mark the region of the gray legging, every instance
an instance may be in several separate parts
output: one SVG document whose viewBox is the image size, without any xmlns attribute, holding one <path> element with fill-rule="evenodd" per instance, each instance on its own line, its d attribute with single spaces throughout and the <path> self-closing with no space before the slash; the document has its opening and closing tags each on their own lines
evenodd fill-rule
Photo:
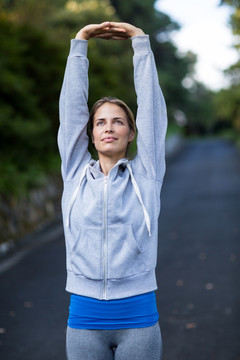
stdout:
<svg viewBox="0 0 240 360">
<path fill-rule="evenodd" d="M 66 346 L 67 356 L 67 360 L 147 360 L 161 360 L 162 346 L 161 332 L 158 322 L 155 325 L 150 327 L 129 329 L 109 330 L 91 330 L 67 328 Z"/>
</svg>

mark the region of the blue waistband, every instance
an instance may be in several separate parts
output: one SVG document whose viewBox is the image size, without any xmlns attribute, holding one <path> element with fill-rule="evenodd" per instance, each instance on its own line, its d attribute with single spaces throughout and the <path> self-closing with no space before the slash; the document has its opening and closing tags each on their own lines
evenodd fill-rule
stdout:
<svg viewBox="0 0 240 360">
<path fill-rule="evenodd" d="M 71 296 L 69 311 L 68 326 L 72 328 L 83 329 L 111 329 L 134 328 L 153 326 L 157 322 L 159 317 L 156 304 L 156 297 L 154 292 L 151 292 L 127 298 L 114 300 L 99 300 L 91 298 L 73 294 Z"/>
</svg>

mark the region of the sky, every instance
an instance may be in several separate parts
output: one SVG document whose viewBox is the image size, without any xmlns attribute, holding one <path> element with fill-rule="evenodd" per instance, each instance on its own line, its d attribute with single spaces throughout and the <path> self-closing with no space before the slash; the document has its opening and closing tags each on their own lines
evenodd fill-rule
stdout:
<svg viewBox="0 0 240 360">
<path fill-rule="evenodd" d="M 228 6 L 218 6 L 220 0 L 159 0 L 156 4 L 157 9 L 167 14 L 181 26 L 181 30 L 175 32 L 170 36 L 179 50 L 184 53 L 190 50 L 196 54 L 198 58 L 198 62 L 196 66 L 196 73 L 195 78 L 199 81 L 203 82 L 207 87 L 213 90 L 217 90 L 227 86 L 227 80 L 223 75 L 222 71 L 237 61 L 237 51 L 233 48 L 234 42 L 234 37 L 232 34 L 230 25 L 228 24 L 231 10 Z"/>
</svg>

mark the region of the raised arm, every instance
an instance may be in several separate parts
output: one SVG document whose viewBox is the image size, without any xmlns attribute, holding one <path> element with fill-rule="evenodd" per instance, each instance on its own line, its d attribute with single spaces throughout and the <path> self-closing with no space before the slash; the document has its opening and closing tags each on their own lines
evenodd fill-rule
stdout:
<svg viewBox="0 0 240 360">
<path fill-rule="evenodd" d="M 148 34 L 144 36 L 140 36 L 132 37 L 132 44 L 134 52 L 133 62 L 134 64 L 134 80 L 137 97 L 137 112 L 136 121 L 138 132 L 137 144 L 138 150 L 138 155 L 136 160 L 141 162 L 142 165 L 145 169 L 148 176 L 162 182 L 165 171 L 165 140 L 167 125 L 167 115 L 165 101 L 159 84 L 157 71 L 154 56 L 151 50 Z"/>
<path fill-rule="evenodd" d="M 75 39 L 71 40 L 70 52 L 68 58 L 62 87 L 60 97 L 60 126 L 58 136 L 58 144 L 62 161 L 62 175 L 64 180 L 72 180 L 90 159 L 91 157 L 88 151 L 88 146 L 87 125 L 89 117 L 89 112 L 87 103 L 88 99 L 88 62 L 87 55 L 88 39 L 102 35 L 109 36 L 109 22 L 104 23 L 88 25 L 81 29 L 77 34 Z M 118 35 L 116 34 L 125 32 L 120 30 L 111 32 L 111 36 Z"/>
<path fill-rule="evenodd" d="M 90 155 L 88 152 L 88 139 L 86 131 L 89 114 L 87 102 L 88 100 L 88 70 L 87 47 L 88 44 L 86 40 L 75 40 L 71 40 L 71 46 L 68 58 L 62 87 L 60 97 L 60 126 L 58 134 L 58 144 L 62 161 L 62 175 L 64 180 L 71 180 L 77 173 L 81 166 L 90 160 Z"/>
<path fill-rule="evenodd" d="M 133 62 L 134 64 L 134 81 L 137 97 L 138 111 L 137 109 L 136 123 L 138 132 L 137 141 L 138 152 L 134 162 L 137 171 L 144 171 L 146 176 L 162 182 L 165 171 L 165 140 L 167 125 L 167 115 L 165 101 L 159 84 L 157 71 L 153 54 L 150 45 L 149 36 L 144 34 L 142 30 L 128 23 L 120 23 L 110 22 L 111 29 L 121 29 L 126 32 L 118 35 L 131 39 L 134 52 Z"/>
</svg>

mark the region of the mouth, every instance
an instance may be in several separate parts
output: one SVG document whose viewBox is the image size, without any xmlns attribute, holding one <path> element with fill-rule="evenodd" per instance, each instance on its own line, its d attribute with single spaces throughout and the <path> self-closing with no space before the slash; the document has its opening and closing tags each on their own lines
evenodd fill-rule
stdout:
<svg viewBox="0 0 240 360">
<path fill-rule="evenodd" d="M 116 140 L 117 140 L 117 138 L 112 136 L 108 136 L 110 137 L 106 137 L 102 139 L 103 142 L 110 143 Z"/>
</svg>

